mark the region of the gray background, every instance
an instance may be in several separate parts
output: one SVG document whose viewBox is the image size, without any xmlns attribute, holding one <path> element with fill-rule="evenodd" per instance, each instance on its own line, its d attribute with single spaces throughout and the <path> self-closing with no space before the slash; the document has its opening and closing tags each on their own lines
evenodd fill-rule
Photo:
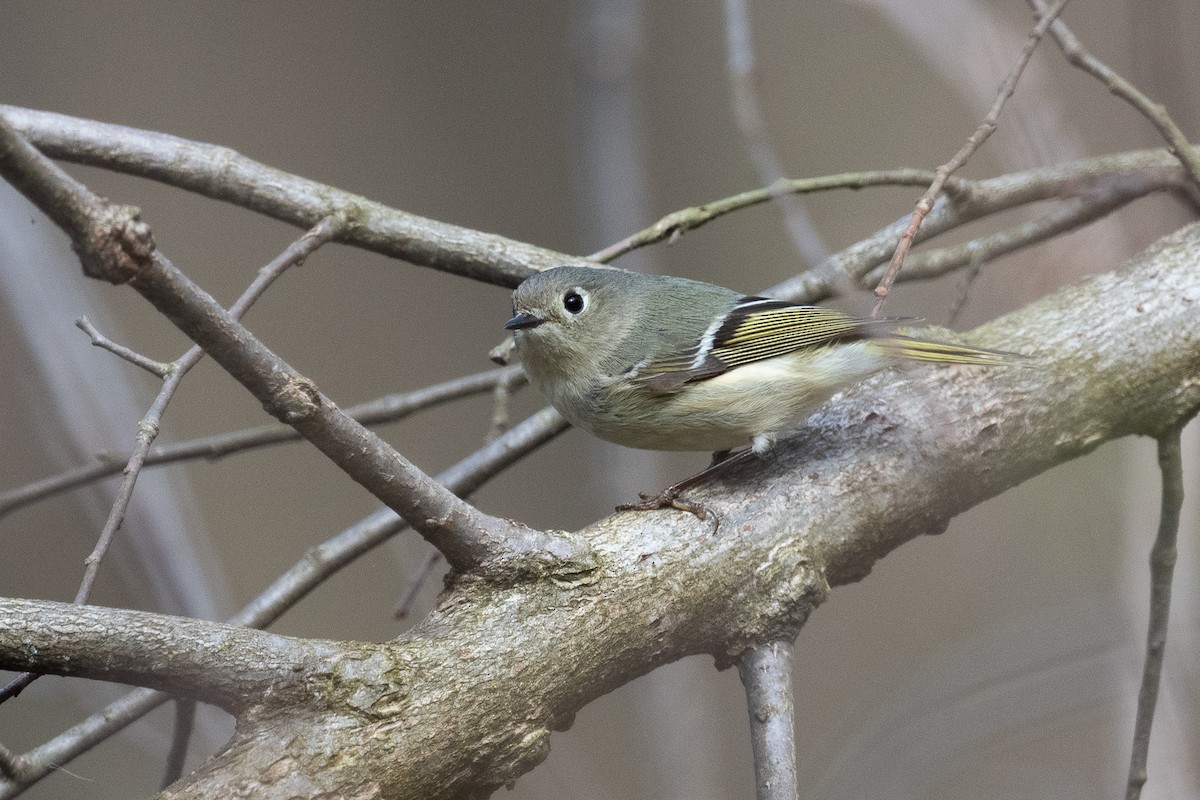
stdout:
<svg viewBox="0 0 1200 800">
<path fill-rule="evenodd" d="M 423 215 L 574 253 L 589 253 L 675 210 L 760 185 L 733 119 L 720 3 L 481 3 L 458 0 L 434 3 L 0 3 L 0 100 L 219 143 L 269 164 Z M 808 624 L 797 645 L 801 781 L 807 797 L 1113 797 L 1123 781 L 1144 629 L 1145 559 L 1158 514 L 1152 442 L 1110 444 L 962 516 L 945 535 L 904 546 L 861 584 L 838 589 Z M 761 3 L 751 5 L 759 94 L 771 139 L 788 176 L 943 163 L 980 121 L 1031 24 L 1024 3 L 922 2 Z M 83 280 L 62 237 L 5 186 L 0 186 L 0 393 L 0 489 L 80 463 L 99 450 L 127 451 L 156 382 L 90 345 L 71 323 L 85 312 L 108 334 L 160 359 L 178 356 L 187 343 L 131 291 Z M 95 603 L 225 617 L 313 546 L 377 507 L 375 501 L 308 447 L 295 445 L 151 473 L 98 586 Z M 343 247 L 327 247 L 276 285 L 248 317 L 256 333 L 343 405 L 482 369 L 510 308 L 507 292 Z M 655 672 L 582 710 L 572 731 L 553 737 L 550 760 L 517 783 L 514 798 L 753 798 L 753 776 L 737 675 L 696 657 Z M 996 135 L 965 171 L 971 178 L 1158 142 L 1149 124 L 1046 46 L 1035 58 Z M 609 447 L 573 430 L 495 481 L 477 496 L 482 508 L 542 526 L 573 528 L 703 465 L 706 456 L 662 456 Z M 297 232 L 246 212 L 137 179 L 71 167 L 94 190 L 142 207 L 161 248 L 195 280 L 227 304 Z M 1073 3 L 1066 18 L 1093 51 L 1169 105 L 1192 137 L 1197 136 L 1200 14 L 1194 3 Z M 966 328 L 1119 261 L 1185 219 L 1170 201 L 1146 201 L 1111 221 L 986 267 L 958 324 Z M 105 489 L 76 492 L 0 519 L 0 594 L 69 600 L 108 504 Z M 1185 517 L 1166 683 L 1146 797 L 1196 796 L 1200 708 L 1195 503 Z M 775 208 L 745 211 L 619 263 L 755 290 L 804 269 Z M 385 640 L 403 629 L 391 612 L 429 551 L 408 535 L 344 570 L 273 628 L 301 636 Z M 160 774 L 170 720 L 162 710 L 30 791 L 29 798 L 116 798 L 151 794 Z M 46 678 L 0 710 L 0 742 L 26 750 L 116 695 L 111 687 Z M 435 473 L 477 447 L 487 431 L 491 402 L 479 397 L 383 429 L 386 437 L 425 470 Z M 263 422 L 262 409 L 216 367 L 203 362 L 168 411 L 162 440 L 174 441 Z M 895 188 L 814 197 L 807 206 L 829 248 L 842 248 L 910 210 L 918 192 Z M 962 278 L 901 287 L 887 311 L 944 323 Z M 215 711 L 203 715 L 192 762 L 220 744 L 228 721 Z M 1187 438 L 1188 489 L 1196 487 L 1196 426 Z M 529 390 L 514 402 L 514 415 L 540 407 Z M 437 580 L 420 595 L 416 617 L 433 602 Z M 859 293 L 839 302 L 862 313 L 870 300 Z"/>
</svg>

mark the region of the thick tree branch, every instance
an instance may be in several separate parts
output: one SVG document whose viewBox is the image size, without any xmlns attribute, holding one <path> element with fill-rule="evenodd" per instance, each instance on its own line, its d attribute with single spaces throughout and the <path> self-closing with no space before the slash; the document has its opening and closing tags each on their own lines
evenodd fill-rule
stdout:
<svg viewBox="0 0 1200 800">
<path fill-rule="evenodd" d="M 242 627 L 157 614 L 39 600 L 0 598 L 0 615 L 6 622 L 0 629 L 0 665 L 2 669 L 82 677 L 160 689 L 176 695 L 194 697 L 236 712 L 263 701 L 265 693 L 288 695 L 294 703 L 296 696 L 319 689 L 319 681 L 327 680 L 337 660 L 349 651 L 345 645 L 291 638 Z"/>
<path fill-rule="evenodd" d="M 287 785 L 255 785 L 263 797 L 284 796 L 300 777 L 329 791 L 394 777 L 382 793 L 397 797 L 473 797 L 508 782 L 546 755 L 548 735 L 591 699 L 661 664 L 695 652 L 711 652 L 726 664 L 753 645 L 793 633 L 829 586 L 857 580 L 883 555 L 917 535 L 940 532 L 955 514 L 1059 463 L 1091 451 L 1105 441 L 1132 433 L 1159 434 L 1200 410 L 1200 228 L 1192 227 L 1164 241 L 1130 267 L 1046 298 L 977 332 L 971 341 L 1026 352 L 1037 359 L 1036 368 L 1018 370 L 926 369 L 881 376 L 832 404 L 767 464 L 749 465 L 697 498 L 723 513 L 719 537 L 690 515 L 671 511 L 609 517 L 585 531 L 601 559 L 593 584 L 570 587 L 526 585 L 521 592 L 478 592 L 468 584 L 456 587 L 427 620 L 395 643 L 406 664 L 399 670 L 409 698 L 394 718 L 342 740 L 361 757 L 353 767 L 321 755 L 331 746 L 327 737 L 292 736 Z M 263 774 L 279 755 L 257 745 L 248 730 L 227 749 L 222 760 L 167 796 L 200 798 L 222 793 L 230 781 Z M 387 741 L 387 764 L 366 764 L 380 736 Z M 436 742 L 417 733 L 437 729 Z"/>
</svg>

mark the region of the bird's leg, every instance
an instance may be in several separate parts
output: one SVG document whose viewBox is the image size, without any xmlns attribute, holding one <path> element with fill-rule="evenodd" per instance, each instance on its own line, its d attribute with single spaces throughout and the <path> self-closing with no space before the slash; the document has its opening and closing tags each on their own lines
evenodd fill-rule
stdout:
<svg viewBox="0 0 1200 800">
<path fill-rule="evenodd" d="M 702 504 L 690 502 L 679 497 L 683 492 L 707 481 L 717 472 L 743 460 L 753 454 L 753 449 L 747 448 L 736 453 L 726 450 L 715 452 L 709 466 L 700 472 L 665 489 L 656 496 L 641 494 L 641 502 L 619 505 L 616 511 L 642 511 L 672 508 L 691 513 L 701 520 L 706 520 L 710 514 L 719 522 L 719 517 Z"/>
</svg>

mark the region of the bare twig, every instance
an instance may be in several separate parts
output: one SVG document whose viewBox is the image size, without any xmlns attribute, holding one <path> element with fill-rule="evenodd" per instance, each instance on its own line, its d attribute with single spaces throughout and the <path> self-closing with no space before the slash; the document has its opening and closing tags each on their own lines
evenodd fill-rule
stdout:
<svg viewBox="0 0 1200 800">
<path fill-rule="evenodd" d="M 994 131 L 1000 114 L 1007 100 L 1012 94 L 1030 58 L 1052 22 L 1062 11 L 1068 0 L 1058 0 L 1054 7 L 1039 20 L 1030 34 L 1020 55 L 1000 88 L 991 108 L 981 124 L 952 158 L 936 169 L 937 177 L 918 202 L 908 226 L 901 237 L 888 268 L 875 290 L 876 298 L 871 314 L 872 318 L 877 317 L 885 302 L 891 286 L 897 275 L 924 219 L 930 212 L 946 178 L 961 167 Z"/>
<path fill-rule="evenodd" d="M 1148 748 L 1159 690 L 1166 642 L 1174 566 L 1177 558 L 1176 541 L 1184 494 L 1181 451 L 1182 424 L 1165 433 L 1158 439 L 1158 459 L 1162 480 L 1160 521 L 1156 538 L 1150 553 L 1151 596 L 1145 661 L 1138 702 L 1126 796 L 1127 800 L 1137 800 L 1147 779 Z"/>
<path fill-rule="evenodd" d="M 85 560 L 84 574 L 73 602 L 79 604 L 88 603 L 99 572 L 100 566 L 124 520 L 125 515 L 150 448 L 158 434 L 163 414 L 185 376 L 206 354 L 200 346 L 194 346 L 177 361 L 164 366 L 164 383 L 152 405 L 138 425 L 135 448 L 122 469 L 124 475 L 108 516 L 92 551 Z M 333 236 L 344 223 L 331 218 L 324 220 L 282 252 L 277 258 L 263 268 L 231 309 L 231 316 L 240 317 L 286 269 L 302 262 L 304 258 Z M 31 672 L 19 676 L 0 690 L 0 703 L 15 697 L 37 678 Z M 3 123 L 0 119 L 0 135 L 3 135 Z"/>
<path fill-rule="evenodd" d="M 1079 41 L 1063 21 L 1057 20 L 1050 28 L 1051 34 L 1069 63 L 1097 78 L 1115 95 L 1126 101 L 1151 122 L 1167 142 L 1171 151 L 1179 160 L 1196 186 L 1200 187 L 1200 149 L 1190 143 L 1185 135 L 1167 112 L 1164 106 L 1151 100 L 1136 87 L 1089 52 Z M 1028 0 L 1030 6 L 1040 15 L 1047 15 L 1046 4 L 1041 0 Z"/>
<path fill-rule="evenodd" d="M 194 727 L 196 706 L 196 701 L 189 698 L 176 698 L 175 703 L 174 728 L 170 750 L 168 756 L 161 787 L 165 788 L 176 781 L 182 776 L 186 763 L 188 747 Z"/>
<path fill-rule="evenodd" d="M 371 426 L 397 421 L 415 412 L 453 400 L 492 390 L 502 380 L 514 387 L 525 382 L 519 366 L 478 372 L 407 392 L 392 394 L 345 409 L 347 415 L 364 425 Z M 201 458 L 213 460 L 244 451 L 280 443 L 300 441 L 304 438 L 291 427 L 276 423 L 174 443 L 156 445 L 147 455 L 143 468 Z M 29 504 L 119 473 L 124 467 L 125 459 L 102 454 L 97 462 L 79 467 L 0 493 L 0 517 Z"/>
<path fill-rule="evenodd" d="M 439 552 L 433 551 L 418 574 L 414 577 L 408 590 L 394 611 L 395 619 L 407 619 L 418 595 L 442 560 Z"/>
<path fill-rule="evenodd" d="M 947 316 L 947 325 L 952 326 L 956 324 L 960 315 L 966 306 L 970 296 L 971 290 L 981 273 L 985 258 L 982 253 L 976 253 L 968 261 L 966 274 L 962 283 L 958 296 L 953 303 Z"/>
<path fill-rule="evenodd" d="M 0 703 L 3 703 L 20 695 L 20 693 L 37 679 L 38 675 L 27 672 L 20 674 L 15 678 L 0 688 Z"/>
<path fill-rule="evenodd" d="M 509 373 L 496 382 L 493 388 L 493 410 L 490 428 L 486 437 L 487 442 L 496 439 L 506 431 L 510 424 L 510 401 L 513 389 L 523 385 L 526 379 L 523 371 L 517 370 Z"/>
<path fill-rule="evenodd" d="M 792 688 L 793 642 L 781 640 L 754 647 L 745 653 L 738 662 L 739 674 L 746 690 L 758 800 L 796 800 L 798 793 L 795 759 L 796 748 Z"/>
<path fill-rule="evenodd" d="M 931 279 L 967 266 L 978 267 L 984 263 L 1031 245 L 1039 243 L 1094 222 L 1133 200 L 1145 195 L 1146 187 L 1140 183 L 1136 185 L 1119 184 L 1110 189 L 1100 190 L 1073 200 L 1062 208 L 1051 211 L 1045 215 L 1005 230 L 983 236 L 975 240 L 944 248 L 911 254 L 906 261 L 903 271 L 896 276 L 898 281 Z M 868 288 L 876 284 L 882 279 L 885 269 L 882 265 L 858 278 L 859 285 Z"/>
<path fill-rule="evenodd" d="M 89 336 L 93 345 L 102 348 L 156 376 L 160 379 L 165 379 L 173 365 L 151 359 L 123 345 L 117 343 L 106 337 L 84 316 L 76 320 L 75 325 Z"/>
<path fill-rule="evenodd" d="M 940 197 L 917 234 L 915 241 L 921 242 L 971 221 L 1037 201 L 1070 198 L 1106 191 L 1127 190 L 1138 196 L 1164 190 L 1188 192 L 1192 187 L 1177 162 L 1163 150 L 1128 153 L 1055 165 L 971 183 L 970 195 L 952 202 Z M 811 269 L 761 293 L 798 302 L 818 302 L 837 293 L 838 287 L 848 278 L 855 280 L 891 258 L 895 250 L 897 240 L 910 225 L 910 217 L 905 217 L 883 228 Z"/>
<path fill-rule="evenodd" d="M 842 189 L 859 189 L 878 186 L 927 186 L 935 176 L 931 170 L 897 169 L 846 173 L 803 179 L 780 179 L 763 188 L 758 188 L 697 206 L 679 210 L 665 216 L 652 225 L 589 256 L 590 260 L 606 263 L 633 250 L 667 239 L 674 241 L 685 232 L 695 229 L 723 215 L 764 203 L 786 194 L 803 194 Z M 970 182 L 951 177 L 946 187 L 948 192 L 970 193 Z"/>
<path fill-rule="evenodd" d="M 726 36 L 727 60 L 735 118 L 751 162 L 762 184 L 771 184 L 787 174 L 770 143 L 756 88 L 755 60 L 747 0 L 725 0 L 723 5 Z M 791 193 L 774 195 L 774 199 L 796 250 L 808 264 L 815 264 L 828 257 L 829 251 L 802 202 Z"/>
<path fill-rule="evenodd" d="M 88 601 L 102 561 L 121 525 L 151 445 L 157 437 L 165 410 L 186 375 L 206 354 L 202 347 L 194 346 L 183 356 L 168 367 L 164 384 L 152 405 L 138 425 L 136 445 L 123 470 L 124 477 L 105 524 L 94 548 L 85 561 L 85 575 L 73 602 L 80 604 Z M 317 248 L 332 238 L 345 225 L 344 220 L 327 218 L 287 248 L 269 264 L 264 266 L 251 284 L 227 312 L 232 319 L 240 318 L 278 277 L 289 268 L 300 263 Z"/>
</svg>

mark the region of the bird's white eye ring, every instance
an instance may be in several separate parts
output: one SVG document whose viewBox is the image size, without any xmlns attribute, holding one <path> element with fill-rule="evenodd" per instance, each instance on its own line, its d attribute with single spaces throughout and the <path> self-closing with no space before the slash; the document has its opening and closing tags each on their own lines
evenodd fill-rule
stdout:
<svg viewBox="0 0 1200 800">
<path fill-rule="evenodd" d="M 566 311 L 573 315 L 577 315 L 583 312 L 587 306 L 587 296 L 585 291 L 577 287 L 566 292 L 563 298 L 563 306 Z"/>
</svg>

